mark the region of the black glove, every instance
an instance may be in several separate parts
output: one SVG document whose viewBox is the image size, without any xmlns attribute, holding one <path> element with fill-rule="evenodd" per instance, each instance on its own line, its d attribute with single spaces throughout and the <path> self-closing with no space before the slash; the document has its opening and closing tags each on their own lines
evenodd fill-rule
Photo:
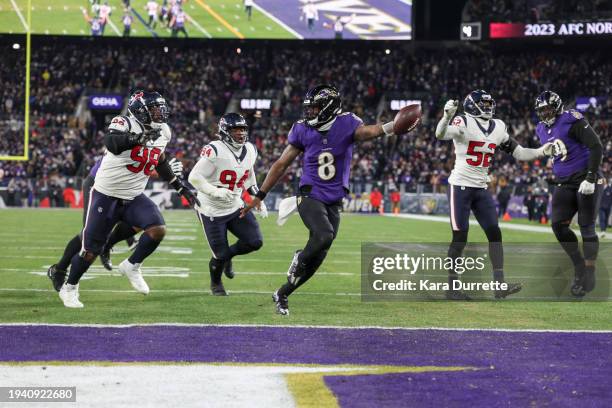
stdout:
<svg viewBox="0 0 612 408">
<path fill-rule="evenodd" d="M 139 134 L 133 133 L 129 133 L 128 136 L 128 140 L 131 144 L 138 145 L 144 145 L 150 140 L 145 132 Z"/>
<path fill-rule="evenodd" d="M 188 188 L 184 186 L 183 186 L 177 190 L 178 193 L 188 201 L 191 207 L 195 206 L 196 205 L 200 206 L 200 202 L 195 194 Z"/>
<path fill-rule="evenodd" d="M 150 129 L 146 129 L 144 133 L 147 135 L 148 140 L 153 141 L 157 140 L 160 136 L 161 136 L 162 132 L 161 128 L 148 128 Z"/>
</svg>

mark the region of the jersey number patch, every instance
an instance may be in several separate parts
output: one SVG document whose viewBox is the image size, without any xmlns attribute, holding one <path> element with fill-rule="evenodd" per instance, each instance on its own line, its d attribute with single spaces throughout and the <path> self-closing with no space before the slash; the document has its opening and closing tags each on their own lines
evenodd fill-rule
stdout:
<svg viewBox="0 0 612 408">
<path fill-rule="evenodd" d="M 235 187 L 242 188 L 245 182 L 249 176 L 249 170 L 246 170 L 243 176 L 239 179 L 236 184 L 237 178 L 237 173 L 232 170 L 223 170 L 220 175 L 220 182 L 227 185 L 229 190 L 234 191 Z"/>
<path fill-rule="evenodd" d="M 318 175 L 320 179 L 325 181 L 330 180 L 334 177 L 336 173 L 336 169 L 334 165 L 334 157 L 331 153 L 327 152 L 322 152 L 318 157 L 318 162 L 319 166 L 318 169 Z"/>
<path fill-rule="evenodd" d="M 154 148 L 150 149 L 146 147 L 140 146 L 135 146 L 131 151 L 130 157 L 136 163 L 125 166 L 128 170 L 134 173 L 138 173 L 144 170 L 144 175 L 149 176 L 158 164 L 159 158 L 161 154 L 161 150 L 158 148 Z"/>
<path fill-rule="evenodd" d="M 467 164 L 472 166 L 476 166 L 489 167 L 491 163 L 491 158 L 493 157 L 495 148 L 497 147 L 495 143 L 490 143 L 487 147 L 492 151 L 476 151 L 476 148 L 480 148 L 484 146 L 486 142 L 476 141 L 470 141 L 467 150 L 466 154 L 472 157 L 466 159 Z"/>
</svg>

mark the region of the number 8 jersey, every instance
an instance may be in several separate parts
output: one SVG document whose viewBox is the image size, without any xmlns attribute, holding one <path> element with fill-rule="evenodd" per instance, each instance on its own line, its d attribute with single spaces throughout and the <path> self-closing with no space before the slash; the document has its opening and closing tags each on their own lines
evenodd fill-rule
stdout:
<svg viewBox="0 0 612 408">
<path fill-rule="evenodd" d="M 349 180 L 355 130 L 364 123 L 355 115 L 351 113 L 343 113 L 336 117 L 329 130 L 322 132 L 308 125 L 301 120 L 295 123 L 288 134 L 288 143 L 304 152 L 303 161 L 303 169 L 300 181 L 300 187 L 307 186 L 311 187 L 308 197 L 316 199 L 326 204 L 333 204 L 345 197 L 349 190 Z"/>
<path fill-rule="evenodd" d="M 98 191 L 106 195 L 127 200 L 132 200 L 143 192 L 151 174 L 157 165 L 160 157 L 171 138 L 171 130 L 166 123 L 161 125 L 161 136 L 154 141 L 148 142 L 145 146 L 139 145 L 124 151 L 117 155 L 107 151 L 103 158 L 95 179 L 94 188 Z M 132 116 L 115 116 L 109 126 L 109 130 L 139 134 L 145 130 Z"/>
<path fill-rule="evenodd" d="M 445 135 L 441 140 L 453 139 L 455 154 L 455 164 L 448 181 L 452 185 L 480 188 L 486 188 L 489 181 L 489 169 L 496 148 L 507 141 L 509 137 L 505 123 L 499 119 L 484 120 L 475 118 L 468 115 L 458 115 L 452 121 Z"/>
</svg>

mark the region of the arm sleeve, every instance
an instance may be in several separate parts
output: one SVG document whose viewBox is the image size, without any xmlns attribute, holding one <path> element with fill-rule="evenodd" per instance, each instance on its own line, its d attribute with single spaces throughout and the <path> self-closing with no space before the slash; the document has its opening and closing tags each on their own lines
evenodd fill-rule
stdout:
<svg viewBox="0 0 612 408">
<path fill-rule="evenodd" d="M 116 130 L 110 129 L 106 134 L 104 138 L 104 144 L 107 150 L 116 155 L 117 155 L 126 150 L 130 149 L 139 144 L 133 140 L 132 134 L 128 132 L 121 132 Z"/>
<path fill-rule="evenodd" d="M 603 155 L 603 147 L 599 137 L 585 119 L 580 119 L 573 124 L 568 135 L 589 148 L 589 155 L 587 181 L 595 182 L 599 168 L 601 164 Z"/>
<path fill-rule="evenodd" d="M 202 192 L 206 194 L 211 194 L 217 188 L 206 180 L 214 174 L 216 166 L 206 155 L 198 161 L 192 170 L 189 176 L 188 180 L 197 190 Z"/>
<path fill-rule="evenodd" d="M 442 140 L 450 140 L 459 138 L 463 137 L 466 128 L 465 123 L 461 117 L 457 116 L 449 123 L 448 119 L 444 115 L 437 124 L 435 134 L 437 139 Z"/>
<path fill-rule="evenodd" d="M 544 156 L 543 147 L 535 149 L 522 147 L 514 138 L 510 137 L 509 136 L 508 140 L 499 146 L 500 150 L 512 155 L 515 159 L 523 161 L 532 161 Z"/>
<path fill-rule="evenodd" d="M 109 126 L 106 134 L 104 140 L 105 147 L 112 153 L 116 155 L 137 145 L 137 142 L 135 142 L 133 136 L 130 132 L 130 124 L 127 118 L 120 116 L 114 117 Z"/>
</svg>

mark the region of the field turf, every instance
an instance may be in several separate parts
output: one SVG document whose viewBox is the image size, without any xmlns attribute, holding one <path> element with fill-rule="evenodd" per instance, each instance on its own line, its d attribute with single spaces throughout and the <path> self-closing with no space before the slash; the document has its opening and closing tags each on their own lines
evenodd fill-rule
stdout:
<svg viewBox="0 0 612 408">
<path fill-rule="evenodd" d="M 292 39 L 296 36 L 254 7 L 251 22 L 247 19 L 242 0 L 186 0 L 183 7 L 190 21 L 185 26 L 190 37 L 207 38 L 249 38 Z M 89 15 L 92 15 L 90 2 L 86 0 L 31 0 L 31 11 L 32 33 L 54 35 L 90 35 L 90 28 L 83 16 L 82 9 L 86 9 Z M 28 0 L 0 0 L 0 31 L 10 33 L 25 33 L 25 28 L 19 17 L 17 9 L 23 18 L 27 22 L 27 8 Z M 131 0 L 133 14 L 132 36 L 147 37 L 169 37 L 172 32 L 163 24 L 158 23 L 155 29 L 149 29 L 146 25 L 148 17 L 145 7 L 147 0 Z M 110 21 L 105 30 L 104 36 L 121 36 L 123 32 L 122 18 L 123 14 L 123 2 L 119 0 L 108 0 L 112 10 Z"/>
<path fill-rule="evenodd" d="M 58 261 L 66 242 L 80 229 L 81 210 L 0 209 L 0 277 L 0 322 L 127 324 L 165 322 L 221 324 L 254 324 L 489 328 L 540 329 L 612 329 L 610 302 L 559 302 L 491 301 L 467 303 L 431 302 L 362 302 L 360 298 L 360 242 L 446 242 L 449 237 L 448 224 L 377 216 L 343 215 L 339 235 L 319 273 L 290 299 L 291 317 L 275 315 L 270 293 L 285 281 L 285 273 L 294 250 L 303 247 L 308 233 L 297 216 L 292 217 L 284 227 L 275 226 L 274 215 L 261 222 L 265 245 L 259 252 L 235 259 L 236 279 L 224 282 L 231 295 L 225 298 L 209 296 L 208 260 L 211 254 L 192 211 L 168 211 L 164 213 L 168 226 L 167 237 L 158 250 L 144 263 L 144 275 L 152 290 L 147 297 L 133 291 L 125 277 L 105 272 L 97 261 L 81 282 L 81 299 L 85 305 L 84 310 L 65 309 L 44 273 L 49 265 Z M 504 230 L 505 242 L 554 242 L 552 234 Z M 124 259 L 125 245 L 121 243 L 112 257 L 116 265 Z M 485 237 L 479 228 L 471 228 L 470 240 L 484 241 Z"/>
</svg>

